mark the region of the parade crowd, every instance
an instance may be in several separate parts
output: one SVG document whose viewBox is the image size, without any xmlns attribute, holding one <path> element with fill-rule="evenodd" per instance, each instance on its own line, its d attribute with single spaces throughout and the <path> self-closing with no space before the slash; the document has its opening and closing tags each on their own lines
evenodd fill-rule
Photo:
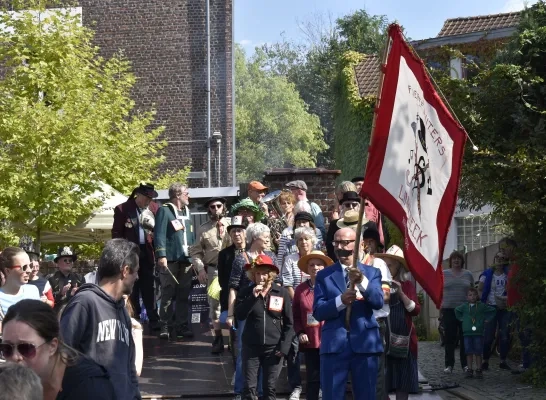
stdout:
<svg viewBox="0 0 546 400">
<path fill-rule="evenodd" d="M 115 208 L 111 239 L 105 245 L 96 270 L 83 277 L 72 270 L 77 257 L 69 247 L 61 247 L 55 260 L 57 271 L 46 278 L 39 273 L 39 255 L 29 243 L 3 249 L 0 255 L 0 318 L 2 331 L 0 374 L 0 384 L 9 399 L 140 399 L 138 380 L 143 362 L 141 314 L 144 307 L 149 330 L 164 340 L 193 339 L 189 300 L 193 276 L 207 286 L 210 324 L 215 334 L 210 348 L 213 354 L 232 351 L 235 367 L 233 390 L 236 399 L 274 399 L 282 365 L 286 365 L 291 400 L 298 400 L 303 391 L 300 364 L 305 363 L 305 399 L 344 399 L 349 380 L 354 399 L 387 399 L 390 392 L 401 400 L 418 391 L 418 339 L 412 319 L 420 313 L 421 306 L 402 249 L 395 245 L 386 249 L 381 215 L 369 200 L 361 201 L 358 194 L 364 179 L 360 177 L 337 185 L 335 214 L 326 231 L 322 208 L 307 199 L 307 184 L 300 180 L 289 182 L 283 190 L 265 197 L 269 189 L 257 180 L 248 185 L 248 197 L 233 205 L 228 216 L 225 198 L 213 197 L 204 203 L 209 219 L 197 229 L 193 244 L 188 188 L 180 183 L 170 185 L 168 201 L 160 205 L 152 200 L 159 196 L 152 185 L 140 184 L 126 201 Z M 472 274 L 463 268 L 464 257 L 455 251 L 450 257 L 450 270 L 446 270 L 441 325 L 445 333 L 446 373 L 453 373 L 455 348 L 460 339 L 461 365 L 467 377 L 483 377 L 496 336 L 500 344 L 501 368 L 509 369 L 506 359 L 509 343 L 509 326 L 515 319 L 507 309 L 517 292 L 509 288 L 515 242 L 506 238 L 493 266 L 480 277 L 477 291 Z M 361 239 L 356 237 L 361 204 L 364 208 Z M 525 353 L 522 368 L 529 368 L 530 358 Z M 529 342 L 531 333 L 521 328 L 522 337 Z M 221 328 L 230 328 L 227 344 Z"/>
</svg>

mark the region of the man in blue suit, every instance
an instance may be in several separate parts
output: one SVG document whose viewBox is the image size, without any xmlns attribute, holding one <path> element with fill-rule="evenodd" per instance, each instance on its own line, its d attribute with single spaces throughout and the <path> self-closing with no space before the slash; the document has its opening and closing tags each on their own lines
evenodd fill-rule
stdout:
<svg viewBox="0 0 546 400">
<path fill-rule="evenodd" d="M 318 273 L 314 291 L 313 317 L 317 320 L 323 322 L 320 352 L 322 400 L 345 400 L 345 391 L 349 370 L 351 374 L 354 400 L 375 400 L 376 383 L 378 364 L 378 357 L 383 351 L 383 345 L 380 336 L 378 324 L 373 315 L 373 310 L 380 310 L 383 305 L 383 292 L 381 286 L 381 272 L 374 267 L 358 263 L 358 269 L 350 269 L 353 263 L 356 234 L 352 228 L 343 228 L 336 232 L 334 239 L 334 247 L 339 261 Z M 350 330 L 345 328 L 346 307 L 352 303 Z M 355 290 L 349 290 L 350 282 L 355 282 Z"/>
</svg>

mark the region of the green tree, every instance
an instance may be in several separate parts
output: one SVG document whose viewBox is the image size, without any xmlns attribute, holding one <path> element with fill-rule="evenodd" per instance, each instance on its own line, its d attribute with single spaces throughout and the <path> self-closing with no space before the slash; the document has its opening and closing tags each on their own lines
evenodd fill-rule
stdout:
<svg viewBox="0 0 546 400">
<path fill-rule="evenodd" d="M 327 148 L 323 138 L 318 117 L 308 112 L 308 107 L 300 97 L 293 83 L 288 82 L 287 78 L 266 69 L 264 53 L 258 52 L 251 60 L 247 60 L 243 50 L 236 46 L 236 74 L 235 78 L 236 100 L 237 167 L 238 178 L 242 181 L 261 177 L 266 168 L 281 167 L 287 162 L 299 167 L 315 167 L 317 154 Z"/>
<path fill-rule="evenodd" d="M 524 326 L 530 324 L 533 330 L 534 369 L 529 375 L 535 383 L 543 384 L 546 376 L 546 297 L 539 295 L 546 292 L 546 281 L 544 274 L 546 262 L 542 251 L 546 246 L 546 132 L 546 4 L 542 0 L 523 13 L 517 35 L 491 65 L 483 65 L 476 77 L 466 81 L 454 81 L 445 76 L 437 81 L 472 138 L 480 149 L 475 151 L 467 145 L 464 161 L 460 195 L 463 207 L 477 209 L 489 204 L 512 231 L 518 245 L 518 260 L 521 270 L 513 285 L 517 285 L 523 297 L 523 304 L 516 309 Z"/>
<path fill-rule="evenodd" d="M 43 1 L 25 2 L 25 7 L 32 6 L 33 11 L 24 11 L 17 14 L 6 13 L 0 14 L 0 62 L 6 74 L 0 82 L 0 165 L 0 196 L 3 200 L 1 216 L 10 220 L 16 232 L 29 234 L 35 238 L 39 247 L 42 232 L 65 230 L 88 216 L 101 204 L 101 199 L 91 199 L 90 195 L 104 182 L 127 194 L 140 181 L 153 179 L 163 159 L 161 151 L 165 144 L 157 140 L 163 128 L 149 129 L 154 117 L 153 110 L 138 111 L 129 94 L 135 82 L 128 60 L 120 53 L 107 60 L 98 55 L 98 48 L 92 44 L 93 32 L 80 24 L 79 17 L 58 9 L 45 12 Z"/>
</svg>

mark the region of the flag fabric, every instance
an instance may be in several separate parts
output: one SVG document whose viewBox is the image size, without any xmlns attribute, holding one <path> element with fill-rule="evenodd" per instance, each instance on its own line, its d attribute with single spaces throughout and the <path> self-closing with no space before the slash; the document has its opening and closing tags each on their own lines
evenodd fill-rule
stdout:
<svg viewBox="0 0 546 400">
<path fill-rule="evenodd" d="M 443 292 L 443 274 L 441 265 L 447 236 L 456 206 L 464 146 L 466 141 L 466 134 L 463 127 L 454 119 L 438 95 L 427 73 L 422 61 L 405 42 L 400 26 L 394 24 L 389 27 L 390 49 L 384 69 L 384 77 L 369 154 L 364 182 L 360 195 L 371 200 L 375 206 L 398 226 L 405 238 L 404 249 L 405 259 L 414 277 L 436 304 L 440 308 Z"/>
</svg>

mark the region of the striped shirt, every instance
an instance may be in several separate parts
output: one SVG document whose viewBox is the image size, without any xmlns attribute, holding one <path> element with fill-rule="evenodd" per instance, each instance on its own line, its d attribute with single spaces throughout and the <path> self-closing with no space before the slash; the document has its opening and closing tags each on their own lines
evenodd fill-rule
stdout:
<svg viewBox="0 0 546 400">
<path fill-rule="evenodd" d="M 470 287 L 474 287 L 474 279 L 472 273 L 467 270 L 462 270 L 460 276 L 454 276 L 452 269 L 443 270 L 444 276 L 443 299 L 442 308 L 448 308 L 453 309 L 466 302 L 467 300 L 467 292 Z"/>
<path fill-rule="evenodd" d="M 291 287 L 295 289 L 302 281 L 309 278 L 309 276 L 301 271 L 297 265 L 300 258 L 300 254 L 296 253 L 287 255 L 284 259 L 284 263 L 281 271 L 282 275 L 283 287 Z"/>
</svg>

